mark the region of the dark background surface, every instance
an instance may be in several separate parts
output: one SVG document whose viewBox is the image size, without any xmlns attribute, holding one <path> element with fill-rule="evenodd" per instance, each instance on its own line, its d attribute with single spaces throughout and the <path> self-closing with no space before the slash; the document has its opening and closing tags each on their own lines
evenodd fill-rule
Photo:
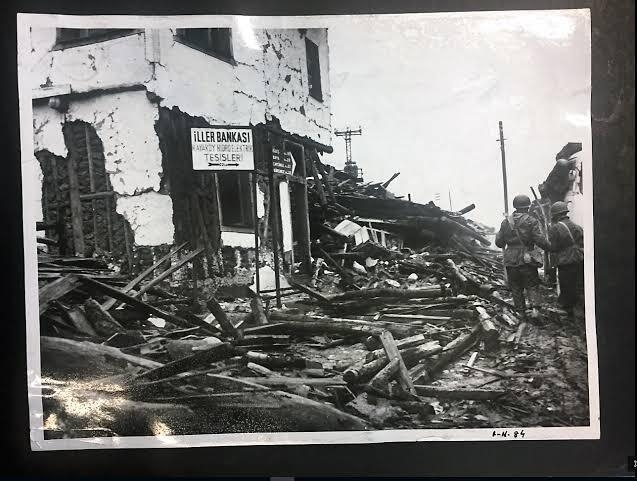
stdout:
<svg viewBox="0 0 637 481">
<path fill-rule="evenodd" d="M 0 5 L 3 20 L 2 39 L 2 142 L 1 206 L 2 212 L 2 298 L 0 314 L 1 360 L 0 364 L 1 434 L 6 445 L 0 452 L 0 475 L 47 476 L 124 476 L 129 477 L 250 475 L 254 476 L 395 475 L 409 476 L 442 475 L 628 475 L 627 457 L 635 454 L 634 186 L 634 0 L 551 1 L 547 0 L 471 1 L 362 0 L 333 2 L 270 1 L 248 0 L 200 1 L 72 0 L 6 1 Z M 592 8 L 592 90 L 596 300 L 602 438 L 598 441 L 431 442 L 374 445 L 214 448 L 56 452 L 31 452 L 29 442 L 24 311 L 21 194 L 15 12 L 75 14 L 137 14 L 141 15 L 202 14 L 296 15 L 374 13 L 405 13 L 442 11 L 537 9 Z"/>
</svg>

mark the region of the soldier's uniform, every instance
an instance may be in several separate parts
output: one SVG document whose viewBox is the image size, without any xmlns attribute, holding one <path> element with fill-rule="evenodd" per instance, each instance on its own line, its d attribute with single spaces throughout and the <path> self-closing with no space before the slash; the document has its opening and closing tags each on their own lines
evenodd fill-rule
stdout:
<svg viewBox="0 0 637 481">
<path fill-rule="evenodd" d="M 584 283 L 583 268 L 583 231 L 581 227 L 573 222 L 567 215 L 568 209 L 564 202 L 556 202 L 552 207 L 552 222 L 549 232 L 549 238 L 558 272 L 560 291 L 559 303 L 572 315 L 573 309 L 583 298 Z"/>
<path fill-rule="evenodd" d="M 538 220 L 527 212 L 530 201 L 527 196 L 516 196 L 513 203 L 516 210 L 510 217 L 502 222 L 500 229 L 496 236 L 495 242 L 497 246 L 504 249 L 504 264 L 506 269 L 509 287 L 511 289 L 516 310 L 524 317 L 526 308 L 525 289 L 531 307 L 538 307 L 539 303 L 537 288 L 540 283 L 538 269 L 542 264 L 542 257 L 534 254 L 529 260 L 525 253 L 531 254 L 536 246 L 546 249 L 550 249 L 550 244 L 544 235 Z"/>
</svg>

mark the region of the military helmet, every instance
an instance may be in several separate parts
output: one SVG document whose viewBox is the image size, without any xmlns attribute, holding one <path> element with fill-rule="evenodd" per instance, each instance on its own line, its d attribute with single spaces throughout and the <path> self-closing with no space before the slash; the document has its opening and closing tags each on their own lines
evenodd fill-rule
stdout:
<svg viewBox="0 0 637 481">
<path fill-rule="evenodd" d="M 552 205 L 550 210 L 551 212 L 551 216 L 554 217 L 560 214 L 568 213 L 569 211 L 568 207 L 566 203 L 561 201 L 557 201 Z"/>
<path fill-rule="evenodd" d="M 513 207 L 516 208 L 525 208 L 530 207 L 531 202 L 529 197 L 525 195 L 521 194 L 522 195 L 516 195 L 513 200 Z"/>
</svg>

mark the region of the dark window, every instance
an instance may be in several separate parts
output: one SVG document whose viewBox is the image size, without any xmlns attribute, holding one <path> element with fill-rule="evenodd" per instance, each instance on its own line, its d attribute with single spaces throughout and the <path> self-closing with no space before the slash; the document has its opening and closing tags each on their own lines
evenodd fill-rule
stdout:
<svg viewBox="0 0 637 481">
<path fill-rule="evenodd" d="M 56 38 L 56 47 L 83 45 L 102 41 L 127 35 L 138 32 L 136 29 L 87 29 L 65 28 L 58 28 Z"/>
<path fill-rule="evenodd" d="M 221 214 L 221 225 L 225 228 L 254 228 L 252 197 L 252 192 L 250 178 L 250 174 L 246 172 L 221 172 L 217 173 L 218 183 L 219 202 Z"/>
<path fill-rule="evenodd" d="M 307 65 L 309 89 L 310 96 L 321 102 L 323 99 L 322 94 L 320 69 L 319 50 L 317 44 L 306 38 L 305 40 L 306 44 L 306 51 Z"/>
<path fill-rule="evenodd" d="M 177 29 L 177 39 L 181 42 L 189 46 L 206 53 L 227 61 L 233 61 L 233 57 L 231 35 L 231 29 L 227 28 L 191 28 L 187 29 Z"/>
</svg>

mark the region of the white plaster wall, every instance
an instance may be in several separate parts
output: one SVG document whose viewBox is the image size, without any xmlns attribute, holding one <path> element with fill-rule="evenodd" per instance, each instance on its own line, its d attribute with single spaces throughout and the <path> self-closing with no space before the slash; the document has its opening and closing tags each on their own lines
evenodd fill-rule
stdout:
<svg viewBox="0 0 637 481">
<path fill-rule="evenodd" d="M 39 28 L 31 31 L 32 54 L 32 89 L 69 84 L 72 92 L 89 92 L 95 90 L 141 85 L 160 97 L 162 106 L 177 107 L 191 115 L 204 117 L 211 123 L 243 125 L 260 123 L 273 116 L 280 120 L 283 129 L 327 144 L 331 143 L 329 71 L 329 54 L 326 29 L 309 29 L 303 34 L 298 29 L 255 30 L 247 37 L 233 29 L 233 53 L 236 64 L 231 64 L 174 41 L 174 29 L 152 30 L 87 45 L 54 50 L 56 33 L 54 28 Z M 61 128 L 65 121 L 82 120 L 92 124 L 104 145 L 106 164 L 114 190 L 118 195 L 118 209 L 132 224 L 137 245 L 151 245 L 173 241 L 172 206 L 167 195 L 158 194 L 161 170 L 161 154 L 154 127 L 158 114 L 157 106 L 150 102 L 142 90 L 114 93 L 104 93 L 88 98 L 71 100 L 68 112 L 63 115 L 44 105 L 34 105 L 35 151 L 46 149 L 59 156 L 67 155 Z M 323 103 L 309 97 L 304 34 L 319 46 Z M 247 242 L 246 237 L 225 235 L 224 244 L 241 246 Z M 162 218 L 167 226 L 159 235 L 158 223 Z M 261 197 L 258 201 L 259 217 L 263 216 L 263 205 Z M 142 222 L 140 212 L 144 213 L 152 222 Z"/>
<path fill-rule="evenodd" d="M 158 109 L 147 99 L 145 91 L 129 91 L 78 99 L 70 103 L 68 112 L 61 114 L 45 105 L 34 106 L 33 119 L 36 151 L 46 149 L 57 155 L 67 156 L 62 131 L 63 122 L 81 120 L 93 125 L 103 144 L 106 170 L 116 194 L 117 209 L 132 225 L 136 245 L 156 245 L 173 242 L 172 205 L 169 195 L 159 193 L 162 169 L 162 156 L 154 127 L 158 117 Z"/>
<path fill-rule="evenodd" d="M 144 32 L 86 45 L 66 48 L 62 50 L 52 50 L 56 42 L 56 28 L 34 28 L 31 32 L 32 64 L 30 77 L 33 89 L 49 85 L 71 85 L 74 92 L 83 92 L 125 85 L 141 84 L 149 81 L 152 75 L 152 65 L 145 61 Z"/>
<path fill-rule="evenodd" d="M 139 195 L 127 196 L 120 196 L 117 200 L 117 212 L 123 215 L 129 223 L 135 235 L 135 244 L 145 246 L 153 246 L 173 243 L 174 229 L 172 215 L 172 201 L 169 195 L 165 195 L 154 192 L 147 192 Z"/>
<path fill-rule="evenodd" d="M 147 84 L 149 89 L 161 97 L 163 106 L 170 107 L 176 106 L 191 115 L 204 117 L 211 123 L 222 123 L 238 125 L 257 124 L 274 115 L 281 121 L 283 129 L 325 143 L 331 142 L 329 74 L 327 31 L 323 29 L 310 29 L 306 35 L 319 45 L 324 102 L 318 102 L 310 97 L 308 87 L 304 36 L 296 29 L 274 30 L 255 30 L 248 40 L 235 29 L 232 38 L 236 66 L 177 42 L 174 38 L 175 30 L 164 30 L 158 31 L 160 57 L 156 66 L 154 79 Z"/>
</svg>

